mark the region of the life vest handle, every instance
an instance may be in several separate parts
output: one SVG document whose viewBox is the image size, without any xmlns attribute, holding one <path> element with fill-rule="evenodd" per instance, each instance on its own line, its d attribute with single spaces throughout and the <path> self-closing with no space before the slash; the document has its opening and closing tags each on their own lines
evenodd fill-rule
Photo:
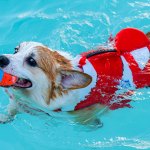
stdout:
<svg viewBox="0 0 150 150">
<path fill-rule="evenodd" d="M 93 50 L 90 54 L 89 52 L 86 56 L 86 58 L 89 58 L 93 56 L 106 53 L 111 52 L 117 52 L 117 50 L 115 49 L 107 49 L 109 50 L 103 49 L 99 49 L 97 50 Z"/>
</svg>

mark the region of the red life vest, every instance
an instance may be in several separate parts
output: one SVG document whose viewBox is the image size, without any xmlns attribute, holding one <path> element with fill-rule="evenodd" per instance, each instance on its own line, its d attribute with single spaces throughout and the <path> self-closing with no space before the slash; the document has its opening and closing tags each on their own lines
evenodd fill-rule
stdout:
<svg viewBox="0 0 150 150">
<path fill-rule="evenodd" d="M 116 95 L 117 91 L 119 90 L 119 86 L 123 87 L 123 84 L 129 84 L 131 89 L 136 88 L 142 88 L 150 85 L 150 62 L 149 58 L 150 42 L 144 33 L 139 30 L 132 28 L 126 28 L 119 32 L 116 36 L 114 40 L 114 48 L 117 51 L 100 52 L 94 51 L 86 52 L 81 54 L 81 58 L 79 62 L 80 67 L 86 66 L 86 59 L 90 62 L 94 68 L 97 74 L 97 78 L 96 87 L 92 88 L 89 94 L 85 96 L 85 99 L 80 101 L 75 107 L 74 110 L 78 110 L 89 106 L 98 103 L 108 106 L 111 109 L 115 109 L 125 107 L 131 107 L 129 103 L 132 100 L 124 99 L 123 100 L 123 96 L 133 94 L 128 92 Z M 118 101 L 116 100 L 122 98 L 122 99 Z M 143 57 L 140 56 L 143 54 Z"/>
<path fill-rule="evenodd" d="M 83 53 L 80 55 L 80 59 L 77 58 L 78 63 L 80 68 L 86 73 L 92 76 L 93 80 L 90 85 L 82 89 L 79 89 L 78 93 L 80 98 L 77 100 L 70 100 L 69 103 L 65 103 L 62 107 L 57 109 L 56 111 L 69 111 L 78 110 L 92 105 L 98 103 L 107 106 L 112 110 L 125 107 L 131 107 L 129 103 L 131 100 L 125 97 L 132 95 L 134 90 L 140 88 L 150 86 L 150 41 L 142 31 L 132 28 L 127 28 L 120 31 L 113 40 L 114 44 L 114 50 L 100 51 L 96 51 L 94 50 Z"/>
</svg>

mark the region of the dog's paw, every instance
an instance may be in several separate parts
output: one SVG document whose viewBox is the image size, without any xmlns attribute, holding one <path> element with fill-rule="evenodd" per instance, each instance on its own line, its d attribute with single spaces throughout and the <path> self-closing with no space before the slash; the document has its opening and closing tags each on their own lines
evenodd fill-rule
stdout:
<svg viewBox="0 0 150 150">
<path fill-rule="evenodd" d="M 3 124 L 8 123 L 14 120 L 13 119 L 13 118 L 8 115 L 2 114 L 0 114 L 0 124 Z"/>
</svg>

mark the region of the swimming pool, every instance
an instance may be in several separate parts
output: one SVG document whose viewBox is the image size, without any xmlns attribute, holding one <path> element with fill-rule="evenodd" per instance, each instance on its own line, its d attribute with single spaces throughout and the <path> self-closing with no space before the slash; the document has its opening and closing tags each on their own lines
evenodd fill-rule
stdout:
<svg viewBox="0 0 150 150">
<path fill-rule="evenodd" d="M 89 0 L 85 1 L 77 0 L 73 1 L 69 0 L 40 0 L 32 1 L 26 0 L 22 1 L 12 0 L 0 0 L 0 53 L 12 53 L 15 46 L 22 41 L 29 41 L 31 40 L 41 42 L 54 49 L 59 49 L 70 52 L 74 55 L 90 49 L 100 44 L 105 43 L 110 35 L 111 34 L 115 35 L 119 30 L 125 27 L 136 27 L 146 32 L 150 31 L 150 0 Z M 100 117 L 105 126 L 98 129 L 88 129 L 84 126 L 76 125 L 64 117 L 63 119 L 47 118 L 40 118 L 35 116 L 31 116 L 27 114 L 19 114 L 13 123 L 0 125 L 0 149 L 19 150 L 78 150 L 89 150 L 94 149 L 115 150 L 150 149 L 150 123 L 149 119 L 150 115 L 150 91 L 147 89 L 137 91 L 133 98 L 132 108 L 119 109 Z M 0 88 L 0 112 L 4 111 L 8 102 L 8 98 Z"/>
</svg>

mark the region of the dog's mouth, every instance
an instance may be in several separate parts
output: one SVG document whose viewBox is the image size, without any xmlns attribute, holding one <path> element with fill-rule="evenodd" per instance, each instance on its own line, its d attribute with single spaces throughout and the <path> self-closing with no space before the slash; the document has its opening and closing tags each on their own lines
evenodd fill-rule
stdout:
<svg viewBox="0 0 150 150">
<path fill-rule="evenodd" d="M 17 82 L 13 85 L 13 87 L 22 88 L 28 88 L 32 87 L 32 82 L 28 79 L 22 78 L 18 78 Z"/>
</svg>

